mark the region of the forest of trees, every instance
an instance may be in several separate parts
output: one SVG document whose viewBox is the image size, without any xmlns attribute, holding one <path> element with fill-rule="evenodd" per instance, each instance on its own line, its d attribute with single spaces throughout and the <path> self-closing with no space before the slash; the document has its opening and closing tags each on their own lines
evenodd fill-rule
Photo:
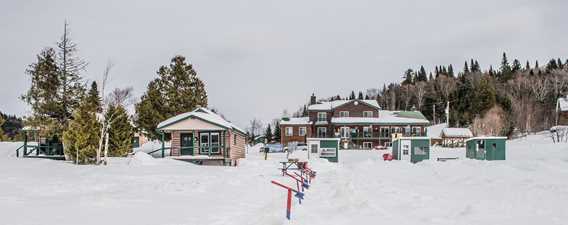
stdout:
<svg viewBox="0 0 568 225">
<path fill-rule="evenodd" d="M 402 82 L 386 84 L 381 88 L 373 88 L 358 92 L 352 91 L 348 97 L 342 98 L 339 94 L 322 100 L 354 99 L 376 99 L 384 110 L 419 110 L 433 123 L 438 124 L 446 121 L 445 110 L 448 102 L 450 106 L 450 127 L 471 127 L 475 134 L 512 136 L 514 132 L 522 133 L 539 131 L 547 129 L 556 124 L 556 115 L 555 110 L 557 98 L 565 95 L 568 88 L 568 60 L 552 59 L 542 65 L 537 61 L 531 62 L 527 61 L 524 65 L 517 59 L 510 61 L 504 52 L 498 69 L 491 66 L 483 70 L 478 61 L 473 59 L 464 62 L 463 71 L 455 71 L 453 64 L 436 66 L 432 72 L 427 72 L 423 65 L 417 70 L 409 69 L 404 72 Z M 307 103 L 292 114 L 296 117 L 307 115 Z"/>
</svg>

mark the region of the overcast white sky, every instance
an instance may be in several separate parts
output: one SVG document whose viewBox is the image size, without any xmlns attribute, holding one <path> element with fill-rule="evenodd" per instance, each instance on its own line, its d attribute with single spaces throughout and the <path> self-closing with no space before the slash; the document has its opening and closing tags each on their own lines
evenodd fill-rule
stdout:
<svg viewBox="0 0 568 225">
<path fill-rule="evenodd" d="M 99 80 L 106 63 L 110 60 L 116 64 L 111 76 L 113 87 L 133 87 L 138 98 L 144 91 L 148 82 L 157 76 L 155 72 L 160 65 L 167 64 L 176 53 L 186 56 L 206 83 L 210 106 L 218 109 L 228 118 L 244 128 L 254 116 L 266 121 L 279 117 L 284 109 L 293 111 L 306 102 L 313 91 L 319 98 L 338 94 L 345 95 L 352 90 L 380 87 L 386 82 L 399 81 L 405 68 L 423 65 L 430 71 L 435 65 L 452 63 L 460 70 L 464 61 L 472 57 L 478 60 L 485 70 L 489 64 L 497 64 L 503 51 L 522 61 L 538 59 L 542 64 L 551 57 L 561 57 L 565 59 L 568 55 L 568 0 L 479 0 L 475 1 L 443 0 L 414 1 L 354 0 L 349 1 L 323 0 L 281 0 L 133 1 L 102 0 L 94 1 L 71 0 L 67 1 L 0 0 L 0 111 L 11 114 L 26 115 L 30 113 L 28 107 L 17 98 L 29 87 L 30 82 L 25 70 L 42 48 L 54 45 L 61 35 L 64 19 L 69 20 L 73 39 L 78 43 L 80 54 L 90 63 L 84 76 L 87 80 Z"/>
</svg>

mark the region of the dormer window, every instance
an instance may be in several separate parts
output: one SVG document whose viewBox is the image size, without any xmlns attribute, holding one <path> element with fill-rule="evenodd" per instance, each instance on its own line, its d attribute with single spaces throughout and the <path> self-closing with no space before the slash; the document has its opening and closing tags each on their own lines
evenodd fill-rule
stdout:
<svg viewBox="0 0 568 225">
<path fill-rule="evenodd" d="M 349 111 L 340 111 L 339 114 L 340 117 L 349 117 Z"/>
<path fill-rule="evenodd" d="M 373 117 L 373 111 L 364 111 L 363 113 L 363 117 Z"/>
<path fill-rule="evenodd" d="M 327 121 L 327 113 L 325 112 L 318 112 L 318 121 Z"/>
</svg>

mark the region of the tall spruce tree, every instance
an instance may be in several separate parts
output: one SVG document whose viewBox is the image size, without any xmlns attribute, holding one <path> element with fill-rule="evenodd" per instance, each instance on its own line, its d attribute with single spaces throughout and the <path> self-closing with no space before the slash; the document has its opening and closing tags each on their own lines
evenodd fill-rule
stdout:
<svg viewBox="0 0 568 225">
<path fill-rule="evenodd" d="M 273 135 L 272 131 L 271 126 L 269 123 L 265 131 L 265 136 L 267 143 L 270 143 L 273 139 Z"/>
<path fill-rule="evenodd" d="M 356 98 L 355 93 L 353 90 L 350 95 L 349 100 L 352 100 Z"/>
<path fill-rule="evenodd" d="M 132 149 L 132 140 L 134 136 L 134 128 L 130 122 L 130 120 L 126 110 L 122 105 L 110 105 L 105 115 L 105 119 L 109 125 L 110 128 L 108 132 L 109 138 L 109 144 L 108 155 L 112 157 L 123 157 L 127 155 Z"/>
<path fill-rule="evenodd" d="M 503 57 L 502 58 L 500 72 L 501 76 L 500 78 L 504 81 L 506 81 L 512 78 L 512 69 L 509 63 L 507 58 L 506 53 L 503 53 Z"/>
<path fill-rule="evenodd" d="M 194 109 L 199 106 L 203 107 L 207 107 L 207 96 L 204 83 L 198 78 L 197 73 L 193 68 L 193 66 L 185 61 L 185 57 L 181 56 L 175 56 L 171 61 L 170 65 L 160 67 L 158 71 L 158 77 L 149 84 L 146 92 L 142 97 L 140 102 L 135 106 L 137 115 L 136 124 L 149 134 L 150 138 L 156 139 L 158 136 L 156 129 L 158 123 L 168 118 Z"/>
<path fill-rule="evenodd" d="M 273 138 L 276 142 L 280 142 L 281 140 L 281 131 L 278 120 L 275 124 L 274 132 L 274 136 Z"/>
<path fill-rule="evenodd" d="M 91 87 L 88 92 L 86 97 L 88 103 L 93 110 L 97 112 L 102 112 L 102 109 L 101 98 L 98 90 L 97 83 L 93 81 L 91 84 Z"/>
<path fill-rule="evenodd" d="M 77 56 L 77 45 L 71 40 L 67 22 L 65 22 L 63 35 L 57 44 L 58 52 L 58 67 L 60 84 L 58 101 L 63 109 L 63 114 L 60 122 L 66 124 L 68 119 L 70 119 L 72 113 L 79 104 L 85 92 L 85 88 L 81 81 L 80 72 L 84 70 L 87 64 L 83 59 Z"/>
<path fill-rule="evenodd" d="M 455 76 L 452 64 L 451 63 L 448 67 L 448 76 L 454 78 L 452 77 L 456 77 Z"/>
<path fill-rule="evenodd" d="M 357 99 L 362 100 L 364 99 L 363 95 L 364 94 L 360 91 L 359 90 L 358 97 Z"/>
<path fill-rule="evenodd" d="M 97 119 L 96 114 L 87 98 L 83 98 L 78 108 L 73 112 L 73 119 L 69 122 L 69 126 L 63 134 L 64 150 L 66 157 L 79 164 L 84 164 L 95 163 L 96 154 L 96 150 L 98 146 L 100 124 Z"/>
</svg>

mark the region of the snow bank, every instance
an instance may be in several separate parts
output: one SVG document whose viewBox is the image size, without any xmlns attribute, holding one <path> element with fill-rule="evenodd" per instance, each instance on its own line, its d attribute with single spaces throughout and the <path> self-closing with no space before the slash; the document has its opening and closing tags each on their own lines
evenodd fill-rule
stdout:
<svg viewBox="0 0 568 225">
<path fill-rule="evenodd" d="M 142 165 L 156 165 L 156 159 L 150 155 L 144 152 L 138 151 L 130 158 L 129 165 L 139 166 Z"/>
</svg>

